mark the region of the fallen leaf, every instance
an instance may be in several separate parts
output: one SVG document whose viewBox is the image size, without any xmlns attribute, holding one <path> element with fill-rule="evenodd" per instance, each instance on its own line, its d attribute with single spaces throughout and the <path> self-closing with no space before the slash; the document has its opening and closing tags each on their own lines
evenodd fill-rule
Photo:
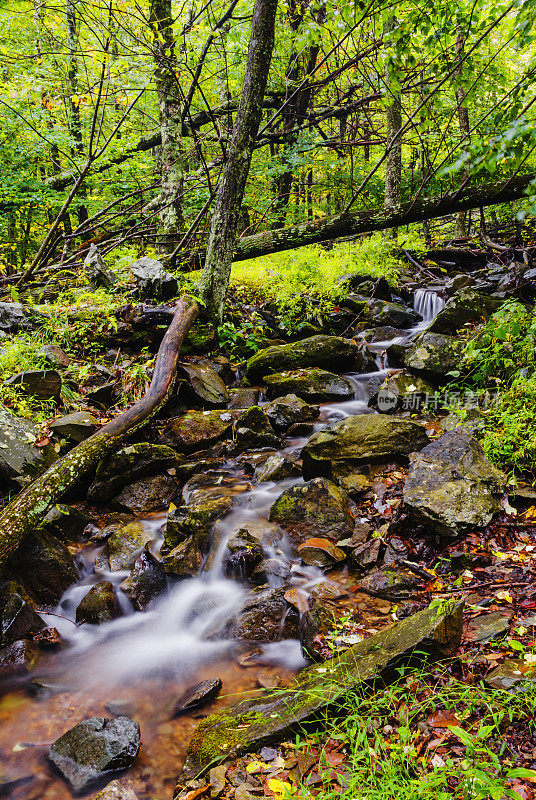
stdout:
<svg viewBox="0 0 536 800">
<path fill-rule="evenodd" d="M 429 716 L 427 721 L 430 726 L 436 728 L 446 728 L 452 725 L 459 725 L 460 721 L 451 710 L 441 710 Z"/>
<path fill-rule="evenodd" d="M 504 591 L 499 591 L 495 596 L 497 600 L 504 601 L 508 603 L 512 603 L 513 599 L 509 592 L 506 590 L 502 590 Z"/>
<path fill-rule="evenodd" d="M 290 794 L 293 790 L 293 786 L 289 783 L 276 778 L 272 778 L 267 780 L 266 784 L 268 788 L 273 792 L 276 798 L 281 798 L 286 795 Z"/>
<path fill-rule="evenodd" d="M 186 794 L 183 800 L 194 800 L 204 794 L 211 788 L 212 784 L 210 783 L 198 788 L 191 791 Z"/>
</svg>

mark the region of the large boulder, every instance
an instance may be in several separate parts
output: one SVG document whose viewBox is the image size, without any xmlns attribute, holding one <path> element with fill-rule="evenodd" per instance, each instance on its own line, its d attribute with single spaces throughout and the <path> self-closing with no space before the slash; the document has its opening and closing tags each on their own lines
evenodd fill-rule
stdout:
<svg viewBox="0 0 536 800">
<path fill-rule="evenodd" d="M 43 529 L 27 537 L 19 547 L 9 558 L 7 562 L 8 569 L 38 603 L 55 603 L 59 600 L 66 589 L 80 577 L 79 571 L 70 552 L 65 544 Z"/>
<path fill-rule="evenodd" d="M 303 468 L 304 478 L 320 475 L 332 476 L 344 462 L 351 462 L 356 464 L 387 460 L 399 457 L 407 457 L 410 453 L 427 445 L 429 441 L 423 425 L 406 418 L 385 416 L 378 414 L 366 414 L 347 417 L 331 427 L 316 433 L 312 436 L 302 450 Z"/>
<path fill-rule="evenodd" d="M 108 269 L 100 252 L 95 244 L 91 244 L 88 252 L 84 260 L 84 270 L 93 286 L 98 287 L 111 288 L 115 282 L 115 278 L 112 272 Z"/>
<path fill-rule="evenodd" d="M 36 447 L 35 443 L 38 438 L 38 425 L 28 420 L 14 416 L 0 408 L 0 488 L 4 491 L 8 488 L 19 488 L 28 483 L 47 468 L 57 457 L 52 445 L 46 445 L 42 447 Z"/>
<path fill-rule="evenodd" d="M 347 400 L 354 397 L 354 388 L 347 378 L 321 369 L 312 368 L 295 371 L 275 373 L 266 376 L 265 381 L 272 396 L 286 395 L 288 393 L 297 394 L 305 400 L 311 402 L 325 402 Z"/>
<path fill-rule="evenodd" d="M 307 483 L 298 485 L 284 491 L 270 509 L 269 520 L 286 530 L 293 544 L 298 545 L 311 538 L 318 537 L 336 541 L 350 537 L 353 530 L 353 519 L 348 498 L 345 492 L 325 478 L 316 478 Z"/>
<path fill-rule="evenodd" d="M 0 302 L 0 331 L 7 333 L 16 333 L 31 327 L 31 323 L 26 309 L 20 303 Z"/>
<path fill-rule="evenodd" d="M 341 337 L 318 335 L 293 343 L 268 347 L 260 351 L 249 359 L 246 366 L 247 377 L 251 379 L 259 379 L 271 373 L 310 367 L 348 368 L 354 370 L 361 371 L 367 359 L 360 351 L 355 341 Z"/>
<path fill-rule="evenodd" d="M 225 383 L 209 363 L 188 364 L 184 363 L 180 367 L 186 374 L 188 381 L 188 388 L 191 395 L 199 402 L 213 406 L 223 406 L 227 404 L 229 400 L 229 394 Z"/>
<path fill-rule="evenodd" d="M 454 337 L 436 333 L 431 333 L 427 331 L 416 339 L 404 356 L 404 364 L 409 369 L 431 379 L 439 380 L 445 377 L 449 372 L 459 369 L 463 356 L 464 343 Z"/>
<path fill-rule="evenodd" d="M 120 716 L 114 719 L 94 717 L 84 720 L 61 736 L 51 747 L 49 753 L 50 760 L 70 784 L 74 792 L 80 794 L 89 790 L 96 782 L 101 780 L 108 774 L 130 767 L 136 758 L 140 748 L 140 729 L 138 723 L 125 716 Z"/>
<path fill-rule="evenodd" d="M 18 593 L 13 593 L 7 598 L 0 617 L 0 644 L 7 645 L 19 639 L 31 639 L 33 634 L 37 633 L 43 629 L 45 625 L 42 619 Z"/>
<path fill-rule="evenodd" d="M 133 514 L 141 514 L 167 508 L 172 500 L 177 496 L 179 488 L 174 478 L 167 474 L 140 479 L 124 487 L 119 494 L 110 501 L 110 505 L 117 510 L 129 512 Z"/>
<path fill-rule="evenodd" d="M 164 429 L 161 438 L 162 442 L 176 448 L 182 452 L 190 452 L 207 447 L 226 436 L 230 433 L 233 422 L 239 414 L 238 410 L 228 411 L 190 411 L 183 415 L 169 420 Z"/>
<path fill-rule="evenodd" d="M 165 270 L 163 264 L 159 261 L 145 256 L 139 259 L 130 265 L 130 269 L 135 279 L 140 296 L 144 298 L 149 297 L 159 299 L 168 299 L 175 296 L 177 293 L 178 286 L 176 278 Z"/>
<path fill-rule="evenodd" d="M 120 616 L 121 612 L 120 606 L 115 593 L 113 584 L 108 581 L 104 581 L 93 586 L 85 596 L 83 597 L 76 610 L 76 623 L 87 623 L 96 625 L 107 622 Z"/>
<path fill-rule="evenodd" d="M 412 375 L 403 369 L 389 372 L 385 380 L 378 389 L 378 393 L 371 398 L 369 405 L 377 407 L 381 413 L 391 413 L 398 410 L 409 411 L 417 411 L 434 395 L 435 389 L 420 377 Z"/>
<path fill-rule="evenodd" d="M 59 401 L 62 387 L 62 379 L 60 373 L 56 370 L 31 370 L 18 373 L 14 375 L 5 381 L 5 386 L 16 387 L 27 396 L 36 398 L 45 401 L 52 400 Z"/>
<path fill-rule="evenodd" d="M 477 441 L 463 428 L 457 428 L 440 437 L 410 458 L 410 470 L 404 489 L 404 506 L 418 520 L 428 526 L 431 530 L 447 536 L 456 537 L 473 528 L 487 525 L 500 507 L 499 500 L 506 483 L 506 476 L 489 462 Z"/>
<path fill-rule="evenodd" d="M 275 429 L 284 430 L 296 423 L 316 419 L 319 415 L 319 407 L 316 405 L 308 404 L 295 394 L 288 394 L 274 400 L 263 407 L 264 412 Z"/>
<path fill-rule="evenodd" d="M 115 495 L 125 486 L 140 478 L 160 473 L 167 468 L 177 467 L 182 463 L 182 459 L 177 452 L 167 446 L 147 443 L 135 443 L 123 447 L 115 453 L 100 463 L 96 471 L 95 478 L 88 491 L 88 499 L 95 502 L 105 502 Z"/>
<path fill-rule="evenodd" d="M 145 529 L 141 522 L 131 522 L 125 525 L 120 525 L 112 534 L 107 541 L 103 554 L 101 556 L 101 563 L 112 571 L 131 569 L 143 549 L 152 539 L 152 535 L 149 531 Z"/>
<path fill-rule="evenodd" d="M 428 329 L 429 332 L 445 334 L 454 334 L 468 323 L 478 323 L 487 319 L 504 303 L 505 299 L 477 292 L 469 288 L 462 288 L 449 299 L 444 307 L 437 315 Z"/>
<path fill-rule="evenodd" d="M 129 577 L 122 582 L 120 587 L 130 600 L 136 609 L 142 611 L 159 595 L 166 590 L 167 582 L 165 574 L 160 564 L 146 548 L 141 553 L 136 560 Z"/>
<path fill-rule="evenodd" d="M 414 311 L 405 308 L 401 305 L 357 294 L 353 294 L 346 297 L 340 301 L 340 306 L 349 308 L 357 314 L 370 325 L 383 327 L 388 326 L 401 329 L 407 329 L 413 327 L 422 319 L 420 315 Z"/>
<path fill-rule="evenodd" d="M 306 720 L 317 718 L 331 706 L 351 694 L 364 692 L 374 681 L 391 680 L 399 676 L 396 668 L 426 657 L 441 658 L 454 653 L 459 644 L 462 632 L 463 601 L 443 601 L 439 606 L 435 604 L 352 646 L 320 668 L 315 664 L 299 673 L 292 686 L 292 693 L 276 690 L 220 710 L 204 719 L 193 732 L 177 791 L 189 780 L 202 773 L 216 762 L 245 753 L 258 751 L 258 745 L 281 740 L 292 732 Z"/>
</svg>

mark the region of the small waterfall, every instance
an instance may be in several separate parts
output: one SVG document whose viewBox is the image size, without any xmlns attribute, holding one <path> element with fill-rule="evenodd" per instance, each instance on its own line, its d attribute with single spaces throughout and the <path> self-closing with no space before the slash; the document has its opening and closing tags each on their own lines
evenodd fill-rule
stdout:
<svg viewBox="0 0 536 800">
<path fill-rule="evenodd" d="M 445 302 L 435 291 L 426 289 L 417 289 L 414 294 L 413 307 L 414 311 L 422 316 L 423 320 L 419 326 L 421 329 L 428 326 L 445 305 Z"/>
</svg>

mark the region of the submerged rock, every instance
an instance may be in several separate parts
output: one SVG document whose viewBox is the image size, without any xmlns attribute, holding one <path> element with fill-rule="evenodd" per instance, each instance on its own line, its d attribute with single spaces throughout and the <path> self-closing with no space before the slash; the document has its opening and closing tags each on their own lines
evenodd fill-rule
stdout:
<svg viewBox="0 0 536 800">
<path fill-rule="evenodd" d="M 216 698 L 222 689 L 222 682 L 220 678 L 212 680 L 204 680 L 188 689 L 175 703 L 172 714 L 173 717 L 192 711 L 210 702 Z"/>
<path fill-rule="evenodd" d="M 42 472 L 58 458 L 51 444 L 39 448 L 35 446 L 39 432 L 39 426 L 31 421 L 17 417 L 0 408 L 0 487 L 5 490 L 9 487 L 20 488 Z"/>
<path fill-rule="evenodd" d="M 138 798 L 134 791 L 121 785 L 119 781 L 115 780 L 110 783 L 100 792 L 95 796 L 94 800 L 138 800 Z"/>
<path fill-rule="evenodd" d="M 351 692 L 362 690 L 377 678 L 387 680 L 397 677 L 396 668 L 419 656 L 444 657 L 454 653 L 460 641 L 462 629 L 463 602 L 448 601 L 439 606 L 430 607 L 353 646 L 320 668 L 316 665 L 302 671 L 293 683 L 291 692 L 266 692 L 261 696 L 218 711 L 202 721 L 193 733 L 177 789 L 215 763 L 248 752 L 255 752 L 259 743 L 265 744 L 279 740 L 294 730 L 304 721 L 311 718 Z"/>
<path fill-rule="evenodd" d="M 414 518 L 428 526 L 432 530 L 443 535 L 456 537 L 473 528 L 487 525 L 500 507 L 499 501 L 506 482 L 505 476 L 489 462 L 477 441 L 463 428 L 456 428 L 437 439 L 422 450 L 411 457 L 409 474 L 403 491 L 404 505 Z"/>
<path fill-rule="evenodd" d="M 81 722 L 58 739 L 50 748 L 49 757 L 52 762 L 71 786 L 74 792 L 79 793 L 87 791 L 107 774 L 130 767 L 136 758 L 140 748 L 140 729 L 138 723 L 125 716 L 121 716 L 113 719 L 93 717 Z"/>
<path fill-rule="evenodd" d="M 398 457 L 407 457 L 410 453 L 427 445 L 429 440 L 422 425 L 407 418 L 389 417 L 378 414 L 365 414 L 347 417 L 324 431 L 313 434 L 302 450 L 303 472 L 306 478 L 318 475 L 330 476 L 345 462 L 352 462 L 356 464 L 388 460 Z"/>
<path fill-rule="evenodd" d="M 168 299 L 175 296 L 178 288 L 177 279 L 165 270 L 163 265 L 160 261 L 144 256 L 130 265 L 130 270 L 135 278 L 140 296 L 144 298 L 151 297 L 157 299 Z"/>
<path fill-rule="evenodd" d="M 112 582 L 104 581 L 93 586 L 87 594 L 83 597 L 76 610 L 76 622 L 97 625 L 115 619 L 121 615 L 121 609 L 114 591 L 114 587 Z"/>
<path fill-rule="evenodd" d="M 101 462 L 97 468 L 94 480 L 88 492 L 88 498 L 93 501 L 104 502 L 108 500 L 126 485 L 140 478 L 160 473 L 167 468 L 177 467 L 182 463 L 183 459 L 176 451 L 164 445 L 151 444 L 145 442 L 128 445 L 121 448 L 110 457 Z"/>
<path fill-rule="evenodd" d="M 298 395 L 308 402 L 325 402 L 351 399 L 354 395 L 354 388 L 347 378 L 321 369 L 312 368 L 298 371 L 269 374 L 265 378 L 269 391 L 272 396 L 284 395 L 290 392 Z"/>
<path fill-rule="evenodd" d="M 365 361 L 365 357 L 360 352 L 358 346 L 353 340 L 340 337 L 319 335 L 293 343 L 268 347 L 260 351 L 249 359 L 246 366 L 246 373 L 249 379 L 262 378 L 268 374 L 282 371 L 312 367 L 347 368 L 360 371 Z"/>
<path fill-rule="evenodd" d="M 276 523 L 287 531 L 293 544 L 298 545 L 313 537 L 319 537 L 335 541 L 351 536 L 353 529 L 353 519 L 348 498 L 344 491 L 325 478 L 316 478 L 307 483 L 298 485 L 284 491 L 270 509 L 269 520 Z"/>
</svg>

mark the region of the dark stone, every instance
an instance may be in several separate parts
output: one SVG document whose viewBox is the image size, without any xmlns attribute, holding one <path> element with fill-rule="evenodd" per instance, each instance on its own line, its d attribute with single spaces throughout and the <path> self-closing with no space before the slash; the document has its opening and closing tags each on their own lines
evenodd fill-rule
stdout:
<svg viewBox="0 0 536 800">
<path fill-rule="evenodd" d="M 482 614 L 472 619 L 468 624 L 465 638 L 470 642 L 488 642 L 502 638 L 510 631 L 510 623 L 513 617 L 513 611 L 505 613 L 501 612 L 492 612 L 488 614 Z"/>
<path fill-rule="evenodd" d="M 111 456 L 100 463 L 96 471 L 95 478 L 88 491 L 88 498 L 93 501 L 104 502 L 110 499 L 122 488 L 135 480 L 151 475 L 161 473 L 166 469 L 179 467 L 184 459 L 175 451 L 168 446 L 146 443 L 135 443 L 121 448 Z"/>
<path fill-rule="evenodd" d="M 92 524 L 94 517 L 84 510 L 75 506 L 60 504 L 56 504 L 47 514 L 43 521 L 43 527 L 49 533 L 63 541 L 78 542 L 82 537 L 87 538 L 86 533 L 87 526 Z"/>
<path fill-rule="evenodd" d="M 131 522 L 117 528 L 108 539 L 105 547 L 104 554 L 106 560 L 111 571 L 117 571 L 127 569 L 131 569 L 144 548 L 152 539 L 152 535 L 144 529 L 143 525 L 139 522 Z"/>
<path fill-rule="evenodd" d="M 413 572 L 399 567 L 395 568 L 390 568 L 374 569 L 363 578 L 356 583 L 357 589 L 387 599 L 399 599 L 407 597 L 419 584 L 419 579 Z"/>
<path fill-rule="evenodd" d="M 130 265 L 130 270 L 135 278 L 140 296 L 144 298 L 149 297 L 166 300 L 177 295 L 178 288 L 177 279 L 165 270 L 163 265 L 160 261 L 144 256 Z"/>
<path fill-rule="evenodd" d="M 275 434 L 267 416 L 259 406 L 254 406 L 241 412 L 234 423 L 234 438 L 237 445 L 243 449 L 249 449 L 267 447 L 277 447 L 281 445 L 281 440 Z"/>
<path fill-rule="evenodd" d="M 536 680 L 536 666 L 533 664 L 529 664 L 521 659 L 507 659 L 489 673 L 484 679 L 485 684 L 493 689 L 505 690 L 520 689 L 529 683 L 533 684 Z"/>
<path fill-rule="evenodd" d="M 5 604 L 0 617 L 0 641 L 3 645 L 7 645 L 19 639 L 31 639 L 32 635 L 40 631 L 45 628 L 45 624 L 41 618 L 19 594 L 12 594 L 8 598 Z"/>
<path fill-rule="evenodd" d="M 115 619 L 121 615 L 121 609 L 114 591 L 113 583 L 106 581 L 94 585 L 87 594 L 83 597 L 76 610 L 76 622 L 97 625 Z"/>
<path fill-rule="evenodd" d="M 297 477 L 301 475 L 301 468 L 296 462 L 289 458 L 275 454 L 267 459 L 256 471 L 255 475 L 257 482 L 276 481 L 281 481 L 293 477 Z"/>
<path fill-rule="evenodd" d="M 229 391 L 230 399 L 228 405 L 228 409 L 245 409 L 257 405 L 259 400 L 260 392 L 259 388 L 253 388 L 241 387 L 232 389 Z"/>
<path fill-rule="evenodd" d="M 58 346 L 53 344 L 46 344 L 38 352 L 38 356 L 44 358 L 52 367 L 67 367 L 70 365 L 71 361 L 70 357 Z"/>
<path fill-rule="evenodd" d="M 299 626 L 299 638 L 305 656 L 317 662 L 325 660 L 327 651 L 325 639 L 335 630 L 338 618 L 336 610 L 329 602 L 321 599 L 313 599 L 310 603 L 310 608 L 301 616 Z"/>
<path fill-rule="evenodd" d="M 427 331 L 416 338 L 404 357 L 404 363 L 406 367 L 431 379 L 439 380 L 445 378 L 449 372 L 459 370 L 462 360 L 464 344 L 462 340 L 453 337 Z"/>
<path fill-rule="evenodd" d="M 212 701 L 217 697 L 221 690 L 223 685 L 221 679 L 216 679 L 212 680 L 204 680 L 189 689 L 175 702 L 172 716 L 175 717 L 201 707 Z"/>
<path fill-rule="evenodd" d="M 90 403 L 107 408 L 114 404 L 116 400 L 119 396 L 120 392 L 117 382 L 113 381 L 114 382 L 109 382 L 97 388 L 87 392 L 85 396 L 87 401 Z"/>
<path fill-rule="evenodd" d="M 269 520 L 276 523 L 286 530 L 293 544 L 297 545 L 313 537 L 321 537 L 336 541 L 349 537 L 353 530 L 353 519 L 347 495 L 337 486 L 324 478 L 316 478 L 307 483 L 298 485 L 284 491 L 271 507 Z"/>
<path fill-rule="evenodd" d="M 350 567 L 358 570 L 365 571 L 370 569 L 375 566 L 379 559 L 381 544 L 381 539 L 374 539 L 361 544 L 350 552 L 349 559 L 348 558 Z"/>
<path fill-rule="evenodd" d="M 361 354 L 357 345 L 353 340 L 330 336 L 319 335 L 294 343 L 269 347 L 260 351 L 248 360 L 245 372 L 250 379 L 262 378 L 269 374 L 282 371 L 312 367 L 347 368 L 360 370 L 365 361 L 365 357 Z"/>
<path fill-rule="evenodd" d="M 451 656 L 459 645 L 462 629 L 463 601 L 448 601 L 439 606 L 430 607 L 351 647 L 330 661 L 320 670 L 316 664 L 301 672 L 292 685 L 292 693 L 273 691 L 216 712 L 202 721 L 193 733 L 177 789 L 215 763 L 248 752 L 256 752 L 259 746 L 286 738 L 304 721 L 316 717 L 333 703 L 353 692 L 362 693 L 375 679 L 387 681 L 399 677 L 396 668 L 423 658 L 427 655 L 432 658 Z"/>
<path fill-rule="evenodd" d="M 120 511 L 125 511 L 135 514 L 147 513 L 156 510 L 167 508 L 172 500 L 177 496 L 179 488 L 176 482 L 172 476 L 166 474 L 141 479 L 124 487 L 119 494 L 109 502 L 112 507 Z"/>
<path fill-rule="evenodd" d="M 71 554 L 65 544 L 44 530 L 40 530 L 25 539 L 19 547 L 9 558 L 7 564 L 10 572 L 20 581 L 35 600 L 40 603 L 56 603 L 61 597 L 65 590 L 79 578 L 79 571 Z"/>
<path fill-rule="evenodd" d="M 401 329 L 407 329 L 416 325 L 422 318 L 418 313 L 407 309 L 403 306 L 395 303 L 367 297 L 359 294 L 349 295 L 340 301 L 340 306 L 349 308 L 357 313 L 361 319 L 372 325 L 382 326 L 388 326 Z"/>
<path fill-rule="evenodd" d="M 233 638 L 257 642 L 268 642 L 279 641 L 297 636 L 298 618 L 296 612 L 287 603 L 284 598 L 284 588 L 254 590 L 246 600 L 231 627 L 230 634 Z"/>
<path fill-rule="evenodd" d="M 444 307 L 437 315 L 428 329 L 430 332 L 453 335 L 468 323 L 477 323 L 487 319 L 503 304 L 504 299 L 479 293 L 469 288 L 463 288 L 458 291 L 449 299 Z"/>
<path fill-rule="evenodd" d="M 276 397 L 290 393 L 298 395 L 305 400 L 311 402 L 325 402 L 347 400 L 354 397 L 354 387 L 347 378 L 321 369 L 312 368 L 298 371 L 276 373 L 267 375 L 265 379 L 271 395 Z"/>
<path fill-rule="evenodd" d="M 81 722 L 58 739 L 50 748 L 49 757 L 52 762 L 70 784 L 75 793 L 82 793 L 88 790 L 98 781 L 110 773 L 125 769 L 132 765 L 138 754 L 140 746 L 140 729 L 138 723 L 125 716 L 113 719 L 93 717 Z"/>
<path fill-rule="evenodd" d="M 62 385 L 62 381 L 60 373 L 55 370 L 35 370 L 22 372 L 15 375 L 5 381 L 5 386 L 19 386 L 25 395 L 31 396 L 43 401 L 52 400 L 58 401 L 60 397 Z"/>
<path fill-rule="evenodd" d="M 500 507 L 500 499 L 506 483 L 506 476 L 489 462 L 477 441 L 463 428 L 456 428 L 432 442 L 420 452 L 411 455 L 409 474 L 404 487 L 404 505 L 414 518 L 430 527 L 434 531 L 447 536 L 456 537 L 473 528 L 487 525 Z"/>
<path fill-rule="evenodd" d="M 214 411 L 205 412 L 201 411 L 190 411 L 179 417 L 170 420 L 164 428 L 161 438 L 162 443 L 175 447 L 182 452 L 190 452 L 205 448 L 223 438 L 230 433 L 233 422 L 238 415 L 237 411 Z"/>
<path fill-rule="evenodd" d="M 229 394 L 226 386 L 222 379 L 208 363 L 200 364 L 189 364 L 183 363 L 180 368 L 188 375 L 188 383 L 190 392 L 197 400 L 212 406 L 223 406 L 227 404 L 229 399 Z"/>
<path fill-rule="evenodd" d="M 318 406 L 307 403 L 295 394 L 288 394 L 277 399 L 263 406 L 263 410 L 273 427 L 280 430 L 285 430 L 294 424 L 309 420 L 314 420 L 319 416 L 320 410 Z"/>
<path fill-rule="evenodd" d="M 282 586 L 285 581 L 289 578 L 291 571 L 291 563 L 280 558 L 267 558 L 260 561 L 252 571 L 250 579 L 252 583 L 259 585 L 270 584 L 271 587 L 278 586 Z"/>
<path fill-rule="evenodd" d="M 331 541 L 327 539 L 316 537 L 308 540 L 298 546 L 297 550 L 302 561 L 308 565 L 323 568 L 327 568 L 346 560 L 346 553 L 338 547 Z"/>
<path fill-rule="evenodd" d="M 53 432 L 58 435 L 77 442 L 82 442 L 92 434 L 95 429 L 97 419 L 90 413 L 86 411 L 78 411 L 61 417 L 54 420 L 50 427 Z"/>
<path fill-rule="evenodd" d="M 0 331 L 7 333 L 16 333 L 22 330 L 26 330 L 32 327 L 27 311 L 22 305 L 18 303 L 0 302 Z"/>
<path fill-rule="evenodd" d="M 129 598 L 137 610 L 144 610 L 152 600 L 165 591 L 167 584 L 166 576 L 161 566 L 151 553 L 145 549 L 136 560 L 130 576 L 123 581 L 120 587 Z"/>
<path fill-rule="evenodd" d="M 35 666 L 39 658 L 39 652 L 33 643 L 25 639 L 16 641 L 4 647 L 0 648 L 0 680 L 14 676 L 29 673 Z"/>
<path fill-rule="evenodd" d="M 38 437 L 39 426 L 31 421 L 17 417 L 0 408 L 0 478 L 5 487 L 21 488 L 42 472 L 58 458 L 51 444 L 38 448 L 34 444 Z"/>
</svg>

